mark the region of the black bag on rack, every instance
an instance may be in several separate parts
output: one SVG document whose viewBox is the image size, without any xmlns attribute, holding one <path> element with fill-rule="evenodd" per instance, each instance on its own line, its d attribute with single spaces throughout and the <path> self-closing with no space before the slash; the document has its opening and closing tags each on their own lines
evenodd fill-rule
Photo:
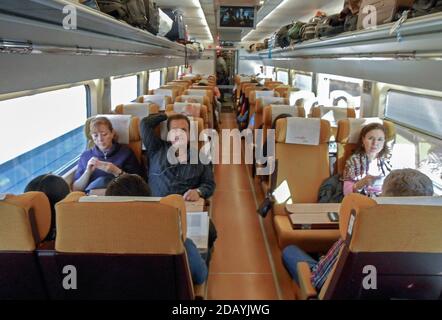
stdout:
<svg viewBox="0 0 442 320">
<path fill-rule="evenodd" d="M 96 0 L 99 7 L 101 11 L 114 17 L 117 19 L 122 20 L 135 27 L 145 28 L 147 24 L 147 19 L 145 9 L 145 5 L 143 0 Z"/>
<path fill-rule="evenodd" d="M 308 23 L 302 26 L 302 32 L 301 30 L 302 37 L 302 41 L 313 39 L 316 37 L 316 26 L 322 21 L 326 18 L 325 14 L 318 12 L 316 16 L 311 19 L 310 19 Z"/>
<path fill-rule="evenodd" d="M 151 0 L 144 0 L 145 10 L 147 21 L 145 29 L 151 33 L 155 35 L 157 35 L 159 31 L 159 11 L 155 3 Z"/>
<path fill-rule="evenodd" d="M 442 0 L 416 0 L 414 3 L 413 8 L 412 17 L 416 17 L 420 16 L 434 13 L 442 11 Z"/>
<path fill-rule="evenodd" d="M 338 34 L 344 32 L 344 20 L 340 18 L 340 14 L 336 14 L 327 17 L 316 25 L 316 30 L 315 28 L 317 38 L 327 36 L 333 36 Z"/>
<path fill-rule="evenodd" d="M 288 36 L 288 31 L 291 29 L 292 25 L 293 24 L 289 24 L 280 28 L 276 35 L 276 43 L 282 48 L 284 48 L 290 45 L 290 40 Z"/>
<path fill-rule="evenodd" d="M 173 24 L 172 29 L 164 36 L 167 38 L 172 41 L 185 40 L 185 26 L 184 24 L 182 11 L 178 9 L 172 9 L 168 8 L 164 9 L 160 9 L 166 14 L 173 20 Z"/>
</svg>

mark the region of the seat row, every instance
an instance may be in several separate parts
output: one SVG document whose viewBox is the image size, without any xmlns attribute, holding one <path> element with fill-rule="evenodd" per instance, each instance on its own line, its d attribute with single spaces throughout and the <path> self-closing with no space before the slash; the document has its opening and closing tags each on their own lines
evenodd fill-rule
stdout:
<svg viewBox="0 0 442 320">
<path fill-rule="evenodd" d="M 105 202 L 95 202 L 80 192 L 73 192 L 56 205 L 56 220 L 57 234 L 55 242 L 42 242 L 49 231 L 51 223 L 51 209 L 47 198 L 42 192 L 30 192 L 20 195 L 7 195 L 0 202 L 0 299 L 194 299 L 196 294 L 202 297 L 201 286 L 193 287 L 189 266 L 183 242 L 186 236 L 186 209 L 182 196 L 172 195 L 162 198 L 127 198 L 111 199 Z"/>
</svg>

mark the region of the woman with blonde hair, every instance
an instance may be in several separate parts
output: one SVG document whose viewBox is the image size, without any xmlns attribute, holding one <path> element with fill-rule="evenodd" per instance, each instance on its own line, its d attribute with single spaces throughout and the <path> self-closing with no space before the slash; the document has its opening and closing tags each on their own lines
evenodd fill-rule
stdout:
<svg viewBox="0 0 442 320">
<path fill-rule="evenodd" d="M 114 178 L 123 174 L 124 172 L 136 174 L 142 174 L 141 168 L 132 150 L 126 146 L 119 144 L 116 138 L 116 133 L 113 128 L 112 124 L 108 118 L 104 117 L 96 117 L 90 123 L 90 130 L 92 139 L 95 145 L 91 149 L 84 151 L 80 158 L 74 178 L 73 191 L 84 191 L 88 192 L 94 189 L 102 189 L 106 188 L 108 183 Z"/>
</svg>

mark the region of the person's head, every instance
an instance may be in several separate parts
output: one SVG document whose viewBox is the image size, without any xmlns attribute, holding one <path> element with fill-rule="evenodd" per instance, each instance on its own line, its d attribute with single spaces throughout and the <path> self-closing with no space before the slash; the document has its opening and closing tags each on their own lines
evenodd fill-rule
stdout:
<svg viewBox="0 0 442 320">
<path fill-rule="evenodd" d="M 167 120 L 167 128 L 169 133 L 173 132 L 172 138 L 173 138 L 171 142 L 173 144 L 179 143 L 182 139 L 179 133 L 180 133 L 179 129 L 180 129 L 184 132 L 186 136 L 182 138 L 186 138 L 185 139 L 186 143 L 188 143 L 190 138 L 190 122 L 187 116 L 182 114 L 175 114 L 170 116 L 169 116 Z"/>
<path fill-rule="evenodd" d="M 385 179 L 382 188 L 382 196 L 390 197 L 411 196 L 433 196 L 433 184 L 430 178 L 424 174 L 417 170 L 413 169 L 399 169 L 391 171 L 389 175 Z"/>
<path fill-rule="evenodd" d="M 381 124 L 377 123 L 373 123 L 367 125 L 363 127 L 360 133 L 356 150 L 356 153 L 364 153 L 368 156 L 376 157 L 381 158 L 387 157 L 389 153 L 388 147 L 386 143 L 386 138 L 387 134 L 385 127 Z"/>
<path fill-rule="evenodd" d="M 139 176 L 135 174 L 129 174 L 125 173 L 111 181 L 108 185 L 105 194 L 107 196 L 136 196 L 147 197 L 151 195 L 151 191 L 147 183 Z"/>
<path fill-rule="evenodd" d="M 90 121 L 90 133 L 94 143 L 102 151 L 110 149 L 114 141 L 116 141 L 116 134 L 113 128 L 112 124 L 108 118 L 104 117 L 96 117 Z"/>
<path fill-rule="evenodd" d="M 32 179 L 26 186 L 24 192 L 35 191 L 39 191 L 45 193 L 48 198 L 52 208 L 57 202 L 58 202 L 65 198 L 70 192 L 70 188 L 67 182 L 61 177 L 56 175 L 50 174 L 43 174 Z"/>
</svg>

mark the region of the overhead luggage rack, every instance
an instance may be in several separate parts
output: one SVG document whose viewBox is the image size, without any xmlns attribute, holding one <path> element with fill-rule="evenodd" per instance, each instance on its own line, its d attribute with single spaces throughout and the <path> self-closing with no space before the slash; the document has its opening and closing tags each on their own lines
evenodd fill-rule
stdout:
<svg viewBox="0 0 442 320">
<path fill-rule="evenodd" d="M 167 56 L 185 56 L 184 46 L 130 25 L 89 7 L 64 0 L 53 0 L 49 1 L 35 0 L 23 0 L 19 1 L 5 0 L 0 2 L 0 39 L 14 40 L 24 42 L 31 42 L 42 46 L 61 47 L 67 48 L 71 47 L 90 48 L 100 51 L 119 52 L 126 52 L 136 54 L 145 54 Z M 71 13 L 70 8 L 75 8 L 76 14 L 76 29 L 64 29 L 63 24 Z M 188 54 L 193 55 L 199 54 L 194 50 L 188 47 Z"/>
<path fill-rule="evenodd" d="M 302 42 L 283 49 L 279 48 L 272 50 L 270 55 L 269 50 L 261 51 L 249 59 L 261 59 L 266 65 L 284 68 L 288 68 L 311 72 L 327 73 L 408 86 L 442 91 L 442 83 L 439 78 L 442 71 L 442 13 L 438 13 L 407 20 L 398 29 L 394 29 L 395 23 L 391 23 L 379 26 L 375 29 L 370 29 L 344 33 L 334 37 L 326 37 Z"/>
</svg>

